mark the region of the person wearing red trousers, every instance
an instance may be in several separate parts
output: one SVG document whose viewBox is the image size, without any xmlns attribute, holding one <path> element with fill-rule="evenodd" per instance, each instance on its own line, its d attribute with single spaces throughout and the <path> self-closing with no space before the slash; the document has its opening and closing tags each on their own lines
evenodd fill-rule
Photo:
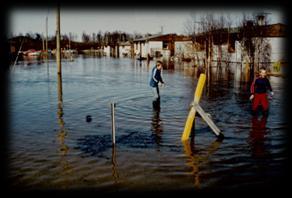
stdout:
<svg viewBox="0 0 292 198">
<path fill-rule="evenodd" d="M 251 86 L 250 91 L 251 93 L 250 100 L 252 100 L 252 109 L 253 113 L 256 113 L 261 104 L 262 108 L 263 111 L 265 115 L 266 113 L 267 115 L 269 106 L 268 97 L 268 93 L 267 93 L 269 90 L 272 97 L 274 94 L 272 90 L 272 88 L 268 79 L 266 76 L 267 75 L 266 72 L 265 68 L 261 68 L 259 72 L 259 77 L 254 80 Z"/>
</svg>

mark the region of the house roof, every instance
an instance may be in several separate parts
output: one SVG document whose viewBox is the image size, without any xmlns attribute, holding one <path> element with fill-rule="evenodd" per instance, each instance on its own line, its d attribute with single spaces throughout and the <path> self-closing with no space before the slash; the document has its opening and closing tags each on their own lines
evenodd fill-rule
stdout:
<svg viewBox="0 0 292 198">
<path fill-rule="evenodd" d="M 158 35 L 147 36 L 149 37 L 144 37 L 139 39 L 135 39 L 134 42 L 140 42 L 157 41 L 171 41 L 169 40 L 174 41 L 190 41 L 193 39 L 189 36 L 180 35 L 172 34 L 156 34 Z"/>
<path fill-rule="evenodd" d="M 119 42 L 119 45 L 122 46 L 131 46 L 131 45 L 130 41 L 125 41 L 127 42 Z"/>
<path fill-rule="evenodd" d="M 146 41 L 150 40 L 154 38 L 158 38 L 164 35 L 162 34 L 157 34 L 155 35 L 149 36 L 137 39 L 134 39 L 134 42 L 145 41 Z"/>
<path fill-rule="evenodd" d="M 285 24 L 277 23 L 278 24 L 274 24 L 259 26 L 255 26 L 250 30 L 249 30 L 251 35 L 254 37 L 285 37 L 286 33 L 286 26 Z M 228 33 L 232 35 L 241 35 L 245 32 L 245 28 L 243 27 L 233 27 L 229 28 L 217 29 L 213 31 L 212 32 L 213 36 L 227 35 Z M 209 32 L 203 32 L 195 35 L 196 38 L 203 38 L 207 36 Z"/>
</svg>

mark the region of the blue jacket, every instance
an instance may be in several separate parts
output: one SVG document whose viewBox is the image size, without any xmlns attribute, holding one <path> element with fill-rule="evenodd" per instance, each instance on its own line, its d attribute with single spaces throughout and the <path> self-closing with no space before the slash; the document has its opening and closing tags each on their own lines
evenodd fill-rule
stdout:
<svg viewBox="0 0 292 198">
<path fill-rule="evenodd" d="M 154 66 L 151 73 L 150 86 L 153 87 L 158 87 L 158 84 L 159 82 L 164 83 L 163 79 L 162 78 L 162 70 L 158 70 L 156 66 Z"/>
</svg>

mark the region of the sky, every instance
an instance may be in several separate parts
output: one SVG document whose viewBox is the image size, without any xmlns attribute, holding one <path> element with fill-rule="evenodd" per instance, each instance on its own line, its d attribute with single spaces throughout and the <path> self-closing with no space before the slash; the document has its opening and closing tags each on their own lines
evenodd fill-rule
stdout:
<svg viewBox="0 0 292 198">
<path fill-rule="evenodd" d="M 213 16 L 230 14 L 234 24 L 241 18 L 243 13 L 250 14 L 258 12 L 267 12 L 270 23 L 285 23 L 285 16 L 281 9 L 263 9 L 259 10 L 246 8 L 244 9 L 231 9 L 225 10 L 213 8 L 209 9 L 192 8 L 174 9 L 176 8 L 166 9 L 141 9 L 137 8 L 127 9 L 68 9 L 61 7 L 61 34 L 66 34 L 73 33 L 75 36 L 75 40 L 81 40 L 81 36 L 83 32 L 89 34 L 108 31 L 112 32 L 117 30 L 132 34 L 135 33 L 145 34 L 147 33 L 156 34 L 161 32 L 166 33 L 186 34 L 186 24 L 195 14 L 198 20 L 202 14 L 212 13 L 215 15 Z M 21 32 L 24 36 L 27 33 L 39 33 L 45 35 L 46 31 L 46 18 L 48 18 L 48 35 L 51 36 L 55 34 L 56 28 L 56 9 L 51 7 L 49 8 L 16 8 L 9 10 L 8 23 L 8 35 L 17 35 Z"/>
</svg>

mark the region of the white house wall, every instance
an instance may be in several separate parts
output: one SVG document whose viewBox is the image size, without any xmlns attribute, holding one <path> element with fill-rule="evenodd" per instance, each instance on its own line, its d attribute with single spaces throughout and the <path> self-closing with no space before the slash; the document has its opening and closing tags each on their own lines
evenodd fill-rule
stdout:
<svg viewBox="0 0 292 198">
<path fill-rule="evenodd" d="M 119 46 L 119 57 L 125 57 L 124 53 L 125 55 L 126 53 L 129 58 L 131 55 L 131 46 Z"/>
<path fill-rule="evenodd" d="M 183 55 L 184 57 L 189 56 L 189 54 L 193 53 L 192 50 L 192 41 L 176 41 L 175 44 L 174 56 L 181 56 Z"/>
<path fill-rule="evenodd" d="M 274 37 L 272 38 L 266 38 L 270 44 L 271 48 L 271 54 L 270 61 L 272 62 L 283 61 L 287 61 L 285 55 L 285 48 L 284 44 L 286 43 L 286 39 L 282 37 Z M 194 52 L 192 48 L 192 41 L 175 41 L 174 55 L 177 57 L 186 57 L 203 59 L 205 56 L 205 51 L 198 52 Z M 238 62 L 239 63 L 249 61 L 244 52 L 240 42 L 235 40 L 235 53 L 228 53 L 228 44 L 222 45 L 222 61 Z M 153 56 L 156 51 L 162 51 L 162 41 L 150 41 L 147 43 L 142 43 L 142 56 L 146 58 L 148 53 Z M 218 47 L 220 47 L 216 45 L 212 45 L 214 46 L 213 51 L 213 61 L 218 61 Z M 137 55 L 140 51 L 140 44 L 135 42 L 134 47 L 134 53 Z"/>
<path fill-rule="evenodd" d="M 147 53 L 148 53 L 152 56 L 156 55 L 155 54 L 155 51 L 162 51 L 162 47 L 163 47 L 162 41 L 149 41 L 149 44 Z"/>
<path fill-rule="evenodd" d="M 145 57 L 146 59 L 148 52 L 149 54 L 149 43 L 148 42 L 146 43 L 142 43 L 142 57 Z"/>
<path fill-rule="evenodd" d="M 141 55 L 140 54 L 140 50 L 142 51 L 141 56 L 146 58 L 148 53 L 149 48 L 149 44 L 144 42 L 141 43 L 141 46 L 140 45 L 139 41 L 138 43 L 135 43 L 134 46 L 134 54 L 137 56 Z M 141 47 L 141 49 L 139 48 Z"/>
<path fill-rule="evenodd" d="M 106 56 L 110 56 L 110 46 L 105 46 L 104 48 L 104 52 Z"/>
<path fill-rule="evenodd" d="M 265 38 L 268 42 L 270 44 L 271 50 L 270 60 L 271 62 L 275 62 L 283 60 L 286 60 L 285 53 L 285 45 L 286 39 L 282 37 L 275 37 L 271 38 Z M 247 58 L 245 57 L 241 58 L 244 53 L 243 54 L 242 49 L 243 49 L 241 45 L 237 40 L 235 44 L 236 49 L 235 53 L 236 57 L 234 59 L 238 62 L 244 61 Z M 256 37 L 255 39 L 257 39 Z"/>
<path fill-rule="evenodd" d="M 283 60 L 285 61 L 286 60 L 285 51 L 285 43 L 287 42 L 285 38 L 281 37 L 276 37 L 274 38 L 268 38 L 269 42 L 271 46 L 271 61 L 274 62 L 280 61 Z"/>
<path fill-rule="evenodd" d="M 234 62 L 242 62 L 242 47 L 239 41 L 236 41 L 235 44 L 235 53 L 234 53 L 235 55 L 232 60 L 234 60 Z"/>
<path fill-rule="evenodd" d="M 285 53 L 285 45 L 286 39 L 282 37 L 275 37 L 271 38 L 266 38 L 271 47 L 271 55 L 270 60 L 271 62 L 284 61 L 286 60 Z M 233 53 L 228 53 L 228 47 L 226 43 L 226 45 L 222 45 L 222 52 L 223 58 L 222 56 L 222 61 L 228 60 L 232 62 L 237 62 L 248 61 L 247 58 L 248 57 L 244 57 L 243 48 L 238 40 L 235 43 L 235 52 Z M 213 61 L 216 61 L 218 57 L 218 50 L 219 46 L 215 45 L 214 44 L 213 51 Z"/>
</svg>

